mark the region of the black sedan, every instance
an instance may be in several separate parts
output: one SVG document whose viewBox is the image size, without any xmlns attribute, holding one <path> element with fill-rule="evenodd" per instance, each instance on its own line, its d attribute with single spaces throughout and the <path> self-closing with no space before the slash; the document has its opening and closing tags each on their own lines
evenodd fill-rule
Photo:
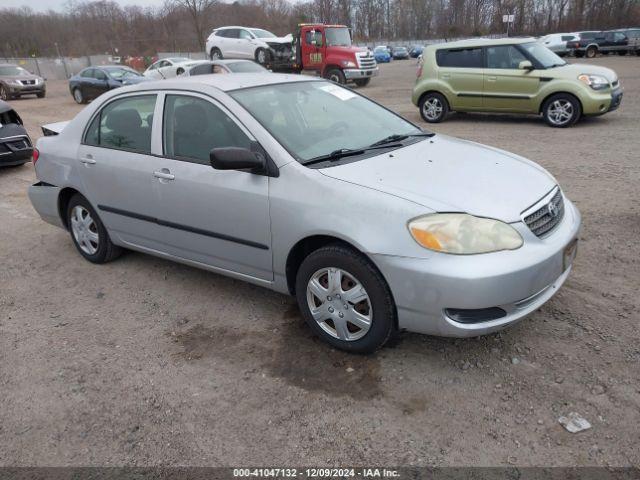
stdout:
<svg viewBox="0 0 640 480">
<path fill-rule="evenodd" d="M 401 47 L 394 47 L 392 52 L 392 56 L 394 60 L 407 59 L 409 58 L 409 52 L 406 47 L 405 47 L 399 46 Z"/>
<path fill-rule="evenodd" d="M 31 141 L 20 117 L 14 109 L 6 102 L 0 100 L 0 166 L 12 166 L 24 164 L 32 158 L 33 150 Z"/>
<path fill-rule="evenodd" d="M 141 82 L 150 80 L 131 68 L 122 66 L 102 66 L 98 67 L 88 67 L 69 79 L 69 89 L 75 101 L 80 104 L 96 98 L 104 92 L 126 85 L 136 84 Z"/>
</svg>

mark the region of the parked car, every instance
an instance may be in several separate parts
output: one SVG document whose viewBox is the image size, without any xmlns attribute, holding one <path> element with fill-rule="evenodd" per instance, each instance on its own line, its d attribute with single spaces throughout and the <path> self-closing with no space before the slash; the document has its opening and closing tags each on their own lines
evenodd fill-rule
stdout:
<svg viewBox="0 0 640 480">
<path fill-rule="evenodd" d="M 532 114 L 537 115 L 542 114 L 547 124 L 553 127 L 569 127 L 583 116 L 600 115 L 619 108 L 623 93 L 617 75 L 613 70 L 598 66 L 578 64 L 569 64 L 548 49 L 532 39 L 469 40 L 430 46 L 425 49 L 423 65 L 419 68 L 417 81 L 413 90 L 412 101 L 419 109 L 424 120 L 433 123 L 442 121 L 450 111 L 472 112 L 476 111 Z"/>
<path fill-rule="evenodd" d="M 69 90 L 74 99 L 77 103 L 82 104 L 94 99 L 108 91 L 122 86 L 135 84 L 150 80 L 129 67 L 113 65 L 107 66 L 99 66 L 86 68 L 69 79 Z"/>
<path fill-rule="evenodd" d="M 582 57 L 593 58 L 600 53 L 607 53 L 616 52 L 623 55 L 627 53 L 629 49 L 629 41 L 627 37 L 624 33 L 617 31 L 603 31 L 599 32 L 579 32 L 577 40 L 567 42 L 567 46 L 574 55 L 579 58 Z"/>
<path fill-rule="evenodd" d="M 226 60 L 204 61 L 200 62 L 193 66 L 187 68 L 183 75 L 184 76 L 189 76 L 211 74 L 216 74 L 220 73 L 224 74 L 233 73 L 266 73 L 270 71 L 253 61 L 247 60 L 239 60 Z"/>
<path fill-rule="evenodd" d="M 409 54 L 411 58 L 418 58 L 423 53 L 424 47 L 420 45 L 415 45 L 417 46 L 414 46 L 410 49 Z"/>
<path fill-rule="evenodd" d="M 173 78 L 184 73 L 187 64 L 193 64 L 195 60 L 184 57 L 168 57 L 170 58 L 159 59 L 148 67 L 144 72 L 144 76 L 153 79 L 160 79 Z"/>
<path fill-rule="evenodd" d="M 640 28 L 629 28 L 627 29 L 621 29 L 613 31 L 623 33 L 627 37 L 628 41 L 628 53 L 635 54 L 640 57 Z"/>
<path fill-rule="evenodd" d="M 22 120 L 16 111 L 6 102 L 0 100 L 0 167 L 22 165 L 31 159 L 33 152 L 32 143 L 24 126 Z"/>
<path fill-rule="evenodd" d="M 373 51 L 373 55 L 376 62 L 379 63 L 388 63 L 390 62 L 392 58 L 386 46 L 377 46 Z"/>
<path fill-rule="evenodd" d="M 18 98 L 22 96 L 34 94 L 39 98 L 44 98 L 46 94 L 46 85 L 43 78 L 28 71 L 20 66 L 12 64 L 0 64 L 0 100 L 6 101 L 14 98 Z"/>
<path fill-rule="evenodd" d="M 39 182 L 29 188 L 30 201 L 44 220 L 67 229 L 80 255 L 97 264 L 115 259 L 124 247 L 195 266 L 295 296 L 305 320 L 316 334 L 335 347 L 354 352 L 370 352 L 382 346 L 399 328 L 432 335 L 467 337 L 490 333 L 517 322 L 549 300 L 569 276 L 576 248 L 581 216 L 549 173 L 529 160 L 496 149 L 427 132 L 354 91 L 321 79 L 274 74 L 246 74 L 240 83 L 234 75 L 215 75 L 127 87 L 105 94 L 65 125 L 57 125 L 58 135 L 38 139 L 39 158 L 34 167 Z"/>
<path fill-rule="evenodd" d="M 394 47 L 392 55 L 394 60 L 398 60 L 409 59 L 409 53 L 406 47 L 400 46 L 398 47 Z"/>
<path fill-rule="evenodd" d="M 265 29 L 235 26 L 216 28 L 208 37 L 206 43 L 206 51 L 211 60 L 227 58 L 251 59 L 262 65 L 267 64 L 270 58 L 270 50 L 274 47 L 292 42 L 292 36 L 278 37 Z"/>
<path fill-rule="evenodd" d="M 563 57 L 569 54 L 570 50 L 567 46 L 567 42 L 576 41 L 578 38 L 576 34 L 566 33 L 559 33 L 547 35 L 538 39 L 538 42 L 546 47 L 559 56 Z"/>
</svg>

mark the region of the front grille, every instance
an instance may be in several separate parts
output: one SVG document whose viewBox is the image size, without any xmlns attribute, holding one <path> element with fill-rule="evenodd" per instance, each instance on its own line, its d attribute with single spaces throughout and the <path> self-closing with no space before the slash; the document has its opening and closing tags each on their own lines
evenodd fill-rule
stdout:
<svg viewBox="0 0 640 480">
<path fill-rule="evenodd" d="M 29 144 L 28 140 L 22 139 L 18 140 L 12 141 L 6 143 L 7 146 L 16 150 L 22 150 L 26 149 L 31 148 L 30 144 Z"/>
<path fill-rule="evenodd" d="M 535 211 L 523 218 L 525 223 L 536 236 L 541 237 L 553 230 L 559 224 L 563 217 L 564 213 L 564 203 L 561 190 L 557 187 L 557 192 L 552 196 L 551 200 Z"/>
<path fill-rule="evenodd" d="M 30 85 L 34 85 L 36 84 L 36 80 L 20 80 L 21 84 L 25 86 Z"/>
<path fill-rule="evenodd" d="M 364 69 L 373 69 L 377 66 L 374 56 L 369 52 L 357 52 L 356 56 L 358 63 L 359 68 Z"/>
</svg>

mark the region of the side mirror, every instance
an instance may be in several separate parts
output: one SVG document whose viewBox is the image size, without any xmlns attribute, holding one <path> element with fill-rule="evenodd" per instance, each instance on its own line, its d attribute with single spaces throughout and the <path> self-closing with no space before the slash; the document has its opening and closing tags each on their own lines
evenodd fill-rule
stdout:
<svg viewBox="0 0 640 480">
<path fill-rule="evenodd" d="M 524 60 L 519 63 L 518 68 L 522 70 L 526 70 L 529 71 L 534 70 L 534 68 L 532 64 L 529 60 Z"/>
<path fill-rule="evenodd" d="M 266 167 L 266 160 L 264 156 L 245 148 L 233 147 L 225 147 L 223 148 L 215 148 L 210 151 L 210 162 L 213 168 L 219 170 L 241 170 L 245 169 L 258 170 L 264 170 Z"/>
</svg>

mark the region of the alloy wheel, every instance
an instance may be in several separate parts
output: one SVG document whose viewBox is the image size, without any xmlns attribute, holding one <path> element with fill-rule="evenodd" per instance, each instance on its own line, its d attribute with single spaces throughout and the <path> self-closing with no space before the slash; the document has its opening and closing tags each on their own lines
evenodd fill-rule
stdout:
<svg viewBox="0 0 640 480">
<path fill-rule="evenodd" d="M 76 88 L 73 93 L 74 99 L 78 104 L 82 103 L 83 99 L 82 93 L 79 88 Z"/>
<path fill-rule="evenodd" d="M 365 336 L 371 327 L 373 316 L 372 304 L 368 294 L 364 287 L 358 279 L 347 271 L 338 268 L 328 267 L 316 271 L 308 281 L 306 294 L 308 306 L 312 317 L 325 332 L 334 338 L 346 341 L 355 341 Z"/>
<path fill-rule="evenodd" d="M 563 99 L 559 99 L 554 101 L 549 105 L 547 113 L 549 120 L 552 124 L 560 126 L 566 124 L 570 122 L 574 114 L 574 108 L 571 102 L 567 100 Z"/>
<path fill-rule="evenodd" d="M 266 52 L 262 49 L 258 51 L 257 58 L 259 64 L 264 64 L 266 61 Z"/>
<path fill-rule="evenodd" d="M 73 209 L 70 217 L 71 223 L 71 229 L 74 237 L 80 249 L 85 253 L 89 255 L 93 255 L 98 251 L 99 245 L 99 239 L 98 228 L 89 211 L 81 205 L 76 205 Z"/>
<path fill-rule="evenodd" d="M 439 99 L 434 97 L 428 99 L 424 102 L 423 109 L 424 116 L 430 120 L 437 120 L 441 115 L 443 111 L 443 106 Z"/>
<path fill-rule="evenodd" d="M 4 101 L 8 100 L 8 94 L 5 87 L 4 86 L 0 86 L 0 99 L 2 99 Z"/>
</svg>

